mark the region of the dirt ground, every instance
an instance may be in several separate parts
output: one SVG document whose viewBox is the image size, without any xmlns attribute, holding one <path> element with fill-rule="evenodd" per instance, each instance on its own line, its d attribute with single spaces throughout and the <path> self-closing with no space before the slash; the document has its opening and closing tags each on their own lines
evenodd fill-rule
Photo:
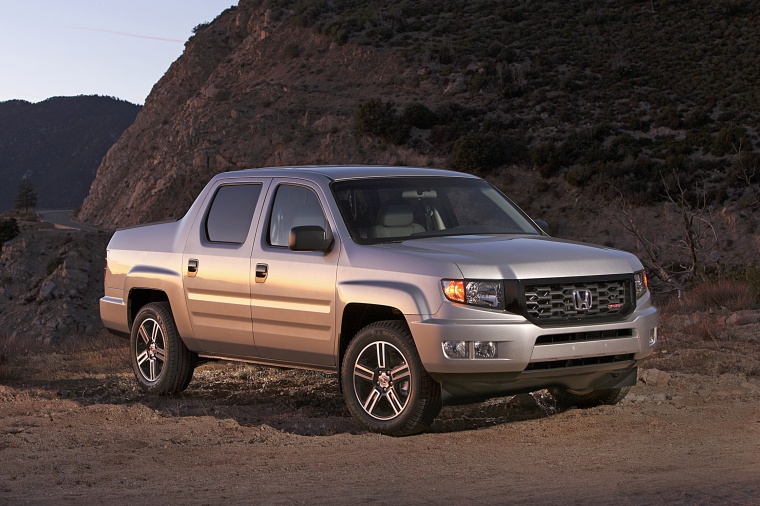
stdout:
<svg viewBox="0 0 760 506">
<path fill-rule="evenodd" d="M 192 385 L 180 397 L 160 398 L 140 393 L 129 368 L 125 341 L 86 342 L 64 349 L 32 353 L 0 363 L 0 504 L 133 504 L 137 502 L 197 504 L 463 504 L 760 504 L 760 311 L 709 315 L 714 339 L 695 340 L 693 325 L 704 317 L 672 315 L 663 322 L 664 335 L 655 355 L 645 362 L 637 384 L 619 405 L 558 411 L 546 392 L 494 400 L 473 406 L 446 407 L 428 432 L 414 437 L 392 438 L 364 432 L 348 415 L 334 377 L 314 372 L 277 370 L 232 363 L 207 364 L 197 369 Z"/>
</svg>

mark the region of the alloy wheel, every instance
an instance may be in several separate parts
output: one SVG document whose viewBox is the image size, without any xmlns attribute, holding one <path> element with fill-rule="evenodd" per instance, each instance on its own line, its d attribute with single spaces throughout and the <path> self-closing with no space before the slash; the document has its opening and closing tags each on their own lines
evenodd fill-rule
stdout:
<svg viewBox="0 0 760 506">
<path fill-rule="evenodd" d="M 364 411 L 373 418 L 379 420 L 391 420 L 402 414 L 408 403 L 412 378 L 408 361 L 402 352 L 393 344 L 383 341 L 376 341 L 366 346 L 358 355 L 353 368 L 353 382 L 356 398 Z"/>
</svg>

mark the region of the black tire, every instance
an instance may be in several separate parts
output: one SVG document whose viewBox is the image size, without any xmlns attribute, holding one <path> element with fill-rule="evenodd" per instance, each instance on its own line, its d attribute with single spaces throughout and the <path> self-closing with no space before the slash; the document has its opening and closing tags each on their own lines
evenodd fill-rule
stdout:
<svg viewBox="0 0 760 506">
<path fill-rule="evenodd" d="M 600 390 L 583 390 L 579 391 L 560 388 L 554 388 L 549 390 L 557 402 L 558 407 L 563 408 L 568 408 L 572 407 L 585 408 L 593 407 L 601 405 L 613 405 L 619 403 L 628 393 L 631 387 L 625 387 L 621 388 Z"/>
<path fill-rule="evenodd" d="M 369 325 L 357 333 L 347 348 L 343 361 L 341 379 L 344 396 L 350 413 L 370 431 L 393 436 L 404 436 L 421 432 L 431 424 L 440 411 L 442 403 L 440 385 L 432 379 L 422 365 L 410 334 L 403 322 L 395 321 L 381 321 Z"/>
<path fill-rule="evenodd" d="M 194 371 L 196 355 L 189 351 L 180 337 L 168 303 L 158 302 L 148 304 L 141 308 L 133 324 L 130 339 L 130 353 L 134 373 L 138 383 L 142 389 L 148 392 L 161 395 L 172 395 L 182 391 L 189 385 Z"/>
</svg>

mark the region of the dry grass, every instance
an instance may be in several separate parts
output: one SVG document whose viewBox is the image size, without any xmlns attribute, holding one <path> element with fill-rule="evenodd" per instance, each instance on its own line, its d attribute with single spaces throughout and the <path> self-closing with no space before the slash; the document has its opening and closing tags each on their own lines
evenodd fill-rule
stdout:
<svg viewBox="0 0 760 506">
<path fill-rule="evenodd" d="M 725 308 L 734 311 L 745 309 L 754 309 L 758 308 L 758 303 L 750 287 L 742 282 L 731 280 L 717 280 L 703 283 L 687 291 L 682 298 L 682 308 L 686 311 L 699 311 L 711 309 L 719 310 Z"/>
<path fill-rule="evenodd" d="M 125 341 L 105 333 L 75 339 L 70 339 L 57 345 L 45 344 L 36 340 L 0 336 L 0 380 L 38 380 L 65 379 L 70 377 L 93 376 L 112 374 L 129 370 L 128 348 Z"/>
<path fill-rule="evenodd" d="M 654 353 L 645 363 L 644 367 L 658 369 L 671 372 L 676 371 L 697 374 L 715 375 L 726 374 L 744 374 L 750 377 L 760 377 L 760 313 L 756 299 L 748 291 L 747 283 L 722 280 L 702 284 L 685 293 L 680 300 L 673 297 L 667 300 L 660 300 L 657 305 L 660 310 L 659 341 Z"/>
</svg>

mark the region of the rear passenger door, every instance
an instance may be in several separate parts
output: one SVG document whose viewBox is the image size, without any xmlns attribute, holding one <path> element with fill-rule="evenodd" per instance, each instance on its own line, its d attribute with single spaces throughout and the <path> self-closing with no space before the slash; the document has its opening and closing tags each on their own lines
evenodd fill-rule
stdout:
<svg viewBox="0 0 760 506">
<path fill-rule="evenodd" d="M 262 230 L 253 250 L 252 277 L 256 280 L 252 285 L 251 297 L 255 343 L 262 358 L 284 363 L 320 366 L 330 369 L 335 366 L 335 312 L 337 264 L 340 252 L 340 242 L 337 237 L 330 252 L 290 251 L 288 244 L 290 230 L 295 226 L 317 225 L 328 231 L 335 229 L 324 195 L 318 185 L 309 182 L 281 180 L 273 182 L 267 204 L 267 215 L 262 224 Z"/>
<path fill-rule="evenodd" d="M 197 217 L 187 241 L 183 256 L 183 281 L 188 310 L 198 351 L 212 355 L 247 357 L 257 356 L 254 344 L 250 308 L 251 264 L 251 254 L 261 211 L 261 203 L 269 182 L 265 180 L 246 179 L 242 180 L 221 181 L 209 194 L 210 204 L 206 206 L 205 213 Z"/>
</svg>

